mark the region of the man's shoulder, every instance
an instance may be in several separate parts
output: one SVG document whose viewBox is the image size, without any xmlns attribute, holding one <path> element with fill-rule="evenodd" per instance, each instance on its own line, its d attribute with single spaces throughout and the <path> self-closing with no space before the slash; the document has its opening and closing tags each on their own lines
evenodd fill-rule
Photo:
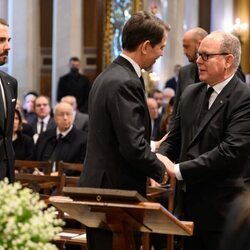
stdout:
<svg viewBox="0 0 250 250">
<path fill-rule="evenodd" d="M 179 72 L 185 74 L 196 71 L 198 66 L 197 65 L 196 63 L 190 63 L 186 65 L 182 67 L 181 67 Z"/>
<path fill-rule="evenodd" d="M 1 70 L 0 71 L 0 75 L 6 78 L 8 79 L 6 80 L 13 82 L 17 82 L 17 80 L 13 77 L 7 73 Z"/>
<path fill-rule="evenodd" d="M 76 117 L 77 119 L 88 120 L 89 119 L 89 115 L 81 112 L 79 111 L 76 112 Z"/>
</svg>

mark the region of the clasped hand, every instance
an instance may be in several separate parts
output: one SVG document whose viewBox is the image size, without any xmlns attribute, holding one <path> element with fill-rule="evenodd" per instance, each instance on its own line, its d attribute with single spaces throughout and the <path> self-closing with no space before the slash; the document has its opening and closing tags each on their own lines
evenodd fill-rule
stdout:
<svg viewBox="0 0 250 250">
<path fill-rule="evenodd" d="M 161 155 L 163 154 L 156 153 L 156 155 L 161 162 L 165 165 L 166 169 L 167 172 L 170 177 L 175 177 L 174 167 L 174 163 L 171 161 L 170 161 L 168 157 Z"/>
</svg>

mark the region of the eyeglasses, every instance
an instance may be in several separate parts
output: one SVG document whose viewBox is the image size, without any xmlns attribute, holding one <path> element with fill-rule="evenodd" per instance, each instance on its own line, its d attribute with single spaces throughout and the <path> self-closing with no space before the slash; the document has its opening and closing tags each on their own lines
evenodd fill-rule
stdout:
<svg viewBox="0 0 250 250">
<path fill-rule="evenodd" d="M 197 55 L 197 59 L 200 55 L 202 59 L 202 60 L 207 61 L 208 61 L 209 57 L 209 56 L 222 55 L 229 55 L 229 53 L 209 53 L 211 54 L 207 53 L 199 53 L 198 51 Z"/>
</svg>

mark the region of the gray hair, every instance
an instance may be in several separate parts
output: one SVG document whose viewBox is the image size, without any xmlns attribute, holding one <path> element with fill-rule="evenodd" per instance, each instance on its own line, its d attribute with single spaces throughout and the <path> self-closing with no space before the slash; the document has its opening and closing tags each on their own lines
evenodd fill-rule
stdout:
<svg viewBox="0 0 250 250">
<path fill-rule="evenodd" d="M 222 39 L 220 50 L 221 53 L 228 53 L 233 55 L 234 57 L 234 61 L 233 66 L 236 70 L 237 69 L 240 63 L 241 57 L 241 45 L 239 39 L 234 35 L 230 33 L 216 31 L 212 33 L 218 33 L 221 35 Z"/>
</svg>

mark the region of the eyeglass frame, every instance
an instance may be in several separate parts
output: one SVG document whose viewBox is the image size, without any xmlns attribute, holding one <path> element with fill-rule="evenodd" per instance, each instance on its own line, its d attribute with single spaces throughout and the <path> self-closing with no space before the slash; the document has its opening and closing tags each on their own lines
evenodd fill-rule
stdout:
<svg viewBox="0 0 250 250">
<path fill-rule="evenodd" d="M 197 52 L 197 60 L 200 56 L 201 57 L 203 61 L 208 61 L 209 57 L 209 56 L 222 55 L 228 55 L 231 53 L 203 53 Z M 204 57 L 205 55 L 205 59 Z"/>
</svg>

